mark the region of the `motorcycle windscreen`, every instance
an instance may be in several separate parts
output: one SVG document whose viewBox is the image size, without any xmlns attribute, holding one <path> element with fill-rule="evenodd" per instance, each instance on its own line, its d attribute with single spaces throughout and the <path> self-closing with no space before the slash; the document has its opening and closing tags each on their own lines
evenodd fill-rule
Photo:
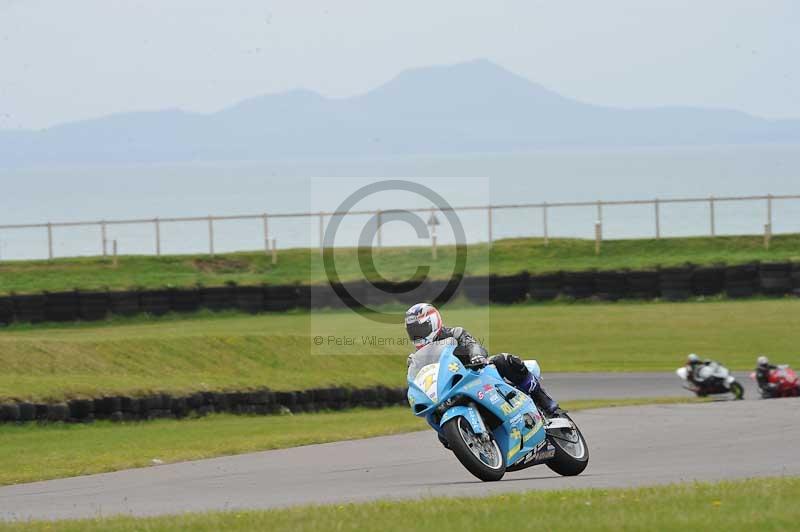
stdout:
<svg viewBox="0 0 800 532">
<path fill-rule="evenodd" d="M 414 381 L 421 370 L 425 367 L 439 362 L 442 354 L 446 349 L 450 349 L 455 346 L 455 341 L 449 341 L 453 339 L 449 339 L 441 342 L 435 342 L 420 349 L 411 356 L 407 374 L 408 380 Z"/>
</svg>

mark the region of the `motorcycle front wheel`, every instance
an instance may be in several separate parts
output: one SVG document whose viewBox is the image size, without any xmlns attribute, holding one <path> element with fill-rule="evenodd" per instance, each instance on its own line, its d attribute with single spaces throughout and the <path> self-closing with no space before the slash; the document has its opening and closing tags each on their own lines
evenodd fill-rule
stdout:
<svg viewBox="0 0 800 532">
<path fill-rule="evenodd" d="M 744 390 L 742 386 L 739 382 L 733 382 L 730 386 L 730 390 L 733 394 L 735 400 L 742 400 L 744 396 Z"/>
<path fill-rule="evenodd" d="M 467 420 L 461 416 L 457 416 L 446 423 L 443 427 L 444 433 L 452 451 L 464 467 L 477 478 L 484 481 L 498 481 L 504 476 L 506 468 L 506 460 L 497 443 L 494 439 L 485 439 L 474 433 L 471 426 Z"/>
</svg>

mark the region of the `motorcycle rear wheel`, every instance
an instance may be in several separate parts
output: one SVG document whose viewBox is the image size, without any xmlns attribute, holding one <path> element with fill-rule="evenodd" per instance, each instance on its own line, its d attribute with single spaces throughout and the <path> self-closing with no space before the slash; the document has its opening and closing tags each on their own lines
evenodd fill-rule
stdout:
<svg viewBox="0 0 800 532">
<path fill-rule="evenodd" d="M 548 431 L 548 438 L 550 442 L 555 448 L 555 456 L 545 464 L 552 470 L 562 476 L 576 476 L 583 472 L 588 465 L 589 457 L 588 446 L 582 434 L 573 421 L 574 430 L 564 429 L 556 429 L 553 431 Z M 572 421 L 568 415 L 562 413 L 562 416 Z M 557 430 L 558 434 L 554 434 Z"/>
<path fill-rule="evenodd" d="M 486 443 L 481 443 L 479 436 L 474 434 L 468 421 L 461 416 L 457 416 L 446 423 L 442 428 L 452 451 L 464 467 L 477 478 L 484 481 L 498 481 L 504 476 L 506 469 L 506 462 L 505 457 L 497 444 L 493 439 Z"/>
</svg>

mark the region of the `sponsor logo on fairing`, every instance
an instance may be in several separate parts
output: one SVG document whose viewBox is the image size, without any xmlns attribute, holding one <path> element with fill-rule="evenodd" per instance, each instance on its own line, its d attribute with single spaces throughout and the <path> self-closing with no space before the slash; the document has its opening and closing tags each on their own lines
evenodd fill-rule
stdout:
<svg viewBox="0 0 800 532">
<path fill-rule="evenodd" d="M 544 446 L 546 444 L 546 440 L 539 443 L 527 454 L 523 460 L 523 463 L 529 463 Z"/>
<path fill-rule="evenodd" d="M 501 405 L 501 409 L 505 415 L 509 415 L 517 410 L 524 405 L 526 401 L 526 397 L 518 394 L 514 397 L 508 402 Z"/>
<path fill-rule="evenodd" d="M 482 433 L 486 430 L 481 417 L 477 415 L 474 409 L 470 407 L 469 412 L 470 421 L 472 425 L 479 428 Z"/>
<path fill-rule="evenodd" d="M 538 462 L 548 460 L 554 457 L 556 449 L 548 444 L 547 440 L 543 440 L 531 451 L 526 455 L 522 461 L 523 464 L 527 464 L 533 461 Z"/>
</svg>

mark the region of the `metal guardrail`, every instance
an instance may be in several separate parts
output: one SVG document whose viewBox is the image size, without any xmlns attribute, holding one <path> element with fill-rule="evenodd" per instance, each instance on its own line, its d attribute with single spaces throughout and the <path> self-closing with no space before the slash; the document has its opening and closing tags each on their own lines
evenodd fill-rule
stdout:
<svg viewBox="0 0 800 532">
<path fill-rule="evenodd" d="M 107 227 L 113 225 L 154 224 L 154 255 L 161 255 L 161 224 L 193 222 L 199 222 L 208 224 L 209 254 L 214 255 L 214 222 L 238 220 L 263 220 L 264 252 L 275 254 L 275 239 L 269 236 L 269 219 L 304 218 L 319 218 L 319 245 L 322 247 L 325 217 L 351 215 L 367 215 L 378 216 L 377 242 L 381 246 L 380 219 L 382 214 L 397 212 L 434 212 L 432 208 L 417 207 L 405 209 L 302 212 L 249 214 L 244 215 L 175 217 L 135 219 L 99 220 L 0 225 L 0 230 L 34 229 L 39 228 L 47 230 L 48 258 L 53 259 L 53 228 L 97 226 L 100 230 L 103 257 L 108 255 Z M 666 204 L 691 203 L 707 203 L 709 207 L 709 236 L 716 236 L 716 222 L 715 205 L 721 202 L 766 201 L 765 240 L 771 235 L 774 201 L 800 199 L 800 194 L 784 195 L 766 195 L 694 197 L 636 200 L 553 202 L 461 206 L 443 210 L 452 212 L 486 211 L 488 240 L 490 245 L 493 240 L 493 212 L 497 210 L 518 209 L 542 209 L 543 238 L 546 244 L 549 238 L 548 213 L 550 209 L 569 207 L 591 207 L 596 209 L 598 229 L 602 227 L 603 207 L 611 206 L 653 205 L 654 237 L 661 238 L 661 225 L 660 206 Z M 602 232 L 598 231 L 596 238 L 602 240 Z"/>
</svg>

